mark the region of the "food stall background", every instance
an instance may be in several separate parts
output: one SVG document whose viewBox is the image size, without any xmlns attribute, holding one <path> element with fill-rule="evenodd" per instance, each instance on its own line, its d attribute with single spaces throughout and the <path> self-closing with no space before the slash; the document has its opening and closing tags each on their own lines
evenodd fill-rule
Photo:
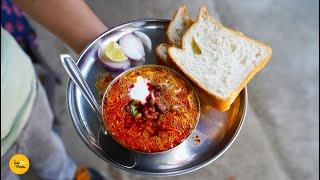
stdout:
<svg viewBox="0 0 320 180">
<path fill-rule="evenodd" d="M 249 180 L 262 179 L 319 179 L 319 171 L 319 87 L 319 1 L 311 0 L 307 1 L 295 0 L 246 0 L 242 1 L 230 0 L 186 0 L 182 1 L 164 0 L 92 0 L 86 1 L 97 15 L 110 27 L 130 20 L 142 18 L 170 18 L 176 8 L 182 4 L 186 4 L 192 16 L 195 17 L 201 5 L 206 5 L 211 15 L 220 20 L 226 26 L 241 31 L 254 38 L 265 42 L 273 48 L 273 56 L 269 63 L 248 85 L 249 105 L 246 119 L 243 127 L 238 137 L 226 153 L 213 163 L 195 172 L 175 177 L 169 177 L 164 179 L 181 179 L 185 180 L 204 179 L 245 179 Z M 63 124 L 61 134 L 70 155 L 80 164 L 86 164 L 100 169 L 108 179 L 126 180 L 143 179 L 159 179 L 155 177 L 145 177 L 128 173 L 117 169 L 100 159 L 86 147 L 76 133 L 67 110 L 65 94 L 67 76 L 60 62 L 59 53 L 70 53 L 74 58 L 79 57 L 63 43 L 39 25 L 31 21 L 37 32 L 40 46 L 40 51 L 49 65 L 56 71 L 62 80 L 62 85 L 54 87 L 54 107 L 55 113 Z M 24 175 L 22 179 L 38 179 L 32 172 Z"/>
</svg>

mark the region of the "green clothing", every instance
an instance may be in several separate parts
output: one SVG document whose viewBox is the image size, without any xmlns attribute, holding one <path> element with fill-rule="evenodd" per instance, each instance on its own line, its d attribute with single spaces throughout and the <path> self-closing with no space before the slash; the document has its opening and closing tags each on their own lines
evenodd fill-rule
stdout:
<svg viewBox="0 0 320 180">
<path fill-rule="evenodd" d="M 21 49 L 19 45 L 11 35 L 5 30 L 1 27 L 1 157 L 3 156 L 14 142 L 23 129 L 30 115 L 36 95 L 36 77 L 34 69 L 31 61 L 28 55 Z"/>
</svg>

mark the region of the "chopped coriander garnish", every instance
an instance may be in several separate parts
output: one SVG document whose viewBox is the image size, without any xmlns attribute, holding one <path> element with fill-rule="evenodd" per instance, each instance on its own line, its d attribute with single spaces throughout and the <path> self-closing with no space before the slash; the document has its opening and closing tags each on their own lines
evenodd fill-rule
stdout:
<svg viewBox="0 0 320 180">
<path fill-rule="evenodd" d="M 136 101 L 132 101 L 130 105 L 130 111 L 133 116 L 136 117 L 140 114 L 142 113 L 139 113 L 137 104 L 139 103 Z"/>
</svg>

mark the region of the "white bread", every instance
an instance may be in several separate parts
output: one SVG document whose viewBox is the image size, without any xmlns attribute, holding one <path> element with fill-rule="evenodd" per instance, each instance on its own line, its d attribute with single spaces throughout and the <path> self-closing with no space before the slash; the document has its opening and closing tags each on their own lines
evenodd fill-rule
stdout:
<svg viewBox="0 0 320 180">
<path fill-rule="evenodd" d="M 182 38 L 187 29 L 190 27 L 193 22 L 191 18 L 189 17 L 186 6 L 182 5 L 184 6 L 179 7 L 174 14 L 173 17 L 168 26 L 167 33 L 168 43 L 170 44 L 163 43 L 159 44 L 156 49 L 156 53 L 157 53 L 159 59 L 159 63 L 163 65 L 168 66 L 170 65 L 170 61 L 168 64 L 168 53 L 167 55 L 169 44 L 173 46 L 180 47 L 181 47 L 182 43 Z"/>
<path fill-rule="evenodd" d="M 167 36 L 169 40 L 169 44 L 165 43 L 162 43 L 157 46 L 156 51 L 158 58 L 159 65 L 160 64 L 174 69 L 182 74 L 184 73 L 172 62 L 172 61 L 168 55 L 168 48 L 171 46 L 181 47 L 182 43 L 182 38 L 184 34 L 194 21 L 188 16 L 187 9 L 185 6 L 181 6 L 183 7 L 178 8 L 174 14 L 172 19 L 169 24 L 167 31 Z M 211 98 L 207 93 L 200 89 L 197 85 L 192 82 L 191 82 L 195 88 L 199 96 L 201 103 L 201 112 L 206 112 L 212 109 L 213 108 L 213 104 L 209 101 L 207 100 Z M 176 32 L 180 32 L 181 33 L 176 33 Z"/>
<path fill-rule="evenodd" d="M 162 43 L 158 45 L 156 49 L 156 53 L 159 59 L 159 63 L 162 65 L 167 66 L 168 53 L 168 49 L 169 45 L 165 43 Z"/>
<path fill-rule="evenodd" d="M 201 7 L 196 22 L 191 25 L 182 38 L 182 48 L 171 46 L 168 50 L 170 58 L 175 65 L 191 80 L 199 87 L 202 92 L 210 96 L 207 101 L 220 111 L 224 111 L 228 110 L 235 99 L 241 91 L 254 75 L 264 67 L 271 57 L 272 52 L 271 48 L 267 45 L 247 37 L 240 33 L 224 27 L 216 20 L 209 16 L 206 7 Z"/>
<path fill-rule="evenodd" d="M 167 35 L 169 43 L 170 44 L 177 47 L 181 47 L 182 43 L 182 38 L 185 33 L 193 23 L 192 19 L 189 17 L 186 6 L 182 5 L 184 6 L 179 7 L 174 14 L 174 15 L 171 22 L 169 23 L 167 31 Z"/>
</svg>

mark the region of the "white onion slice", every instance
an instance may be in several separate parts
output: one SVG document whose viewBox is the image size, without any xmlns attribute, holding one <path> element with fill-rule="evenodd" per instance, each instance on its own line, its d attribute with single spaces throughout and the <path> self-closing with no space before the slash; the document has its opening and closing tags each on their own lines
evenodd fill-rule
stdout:
<svg viewBox="0 0 320 180">
<path fill-rule="evenodd" d="M 152 42 L 150 38 L 144 33 L 140 31 L 134 31 L 133 34 L 137 36 L 147 48 L 148 51 L 150 52 L 152 49 Z"/>
<path fill-rule="evenodd" d="M 130 33 L 131 34 L 127 34 L 120 38 L 120 39 L 119 43 L 125 55 L 130 59 L 139 61 L 140 60 L 145 56 L 145 54 L 142 42 L 141 41 L 141 40 L 132 34 Z"/>
</svg>

